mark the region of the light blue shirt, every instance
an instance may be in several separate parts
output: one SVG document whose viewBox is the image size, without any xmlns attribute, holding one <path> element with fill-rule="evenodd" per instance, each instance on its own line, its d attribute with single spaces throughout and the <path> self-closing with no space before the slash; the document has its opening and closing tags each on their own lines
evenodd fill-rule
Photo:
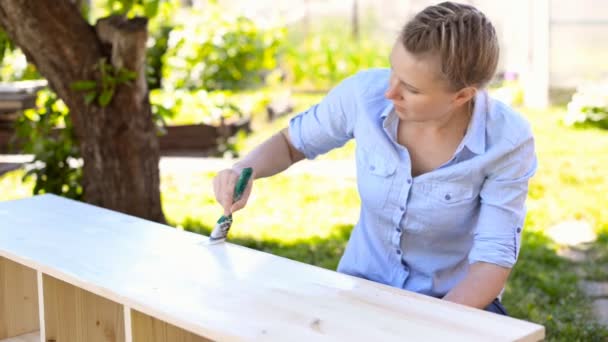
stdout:
<svg viewBox="0 0 608 342">
<path fill-rule="evenodd" d="M 528 190 L 528 180 L 535 172 L 537 164 L 530 124 L 510 107 L 489 97 L 485 91 L 477 92 L 474 111 L 466 133 L 451 160 L 433 171 L 412 178 L 411 163 L 407 150 L 396 142 L 398 120 L 391 101 L 384 97 L 390 74 L 389 69 L 373 69 L 360 72 L 340 83 L 318 104 L 294 117 L 288 125 L 293 146 L 310 159 L 343 145 L 350 139 L 356 139 L 357 185 L 362 204 L 358 222 L 354 228 L 338 267 L 340 272 L 435 297 L 443 297 L 464 278 L 471 263 L 486 262 L 509 268 L 515 264 L 519 253 L 522 228 L 526 213 L 525 202 Z"/>
</svg>

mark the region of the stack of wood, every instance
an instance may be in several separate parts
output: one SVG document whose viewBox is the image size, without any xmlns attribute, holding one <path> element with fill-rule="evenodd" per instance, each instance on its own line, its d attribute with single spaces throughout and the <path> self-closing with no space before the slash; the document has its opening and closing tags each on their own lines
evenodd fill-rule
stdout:
<svg viewBox="0 0 608 342">
<path fill-rule="evenodd" d="M 7 152 L 9 147 L 9 142 L 14 133 L 14 123 L 17 119 L 20 112 L 26 109 L 35 108 L 36 102 L 37 91 L 47 86 L 47 80 L 38 80 L 34 81 L 24 81 L 5 83 L 0 83 L 0 152 Z"/>
</svg>

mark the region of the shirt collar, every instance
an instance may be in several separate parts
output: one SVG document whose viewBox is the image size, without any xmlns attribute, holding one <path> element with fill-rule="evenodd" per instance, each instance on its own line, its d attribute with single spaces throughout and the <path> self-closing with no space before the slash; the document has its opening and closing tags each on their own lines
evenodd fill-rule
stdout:
<svg viewBox="0 0 608 342">
<path fill-rule="evenodd" d="M 486 118 L 489 105 L 489 98 L 486 91 L 479 91 L 475 97 L 475 102 L 471 120 L 470 121 L 467 131 L 463 140 L 463 144 L 472 152 L 478 155 L 485 153 L 486 143 Z"/>
<path fill-rule="evenodd" d="M 382 112 L 380 116 L 382 120 L 383 119 L 384 119 L 393 111 L 394 107 L 394 106 L 392 102 L 387 100 L 387 101 L 388 102 L 386 107 Z"/>
<path fill-rule="evenodd" d="M 486 141 L 486 134 L 485 130 L 487 113 L 489 105 L 489 98 L 486 91 L 479 91 L 475 97 L 475 102 L 471 120 L 470 121 L 466 133 L 459 150 L 464 146 L 465 146 L 472 152 L 478 155 L 485 153 Z M 384 121 L 384 126 L 389 125 L 393 118 L 396 119 L 396 115 L 389 116 L 394 110 L 394 105 L 390 100 L 388 104 L 379 117 Z"/>
</svg>

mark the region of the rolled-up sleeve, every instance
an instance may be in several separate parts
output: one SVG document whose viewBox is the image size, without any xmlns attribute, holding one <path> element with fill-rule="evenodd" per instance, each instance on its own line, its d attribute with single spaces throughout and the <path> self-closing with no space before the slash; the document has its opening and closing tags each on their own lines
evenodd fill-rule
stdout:
<svg viewBox="0 0 608 342">
<path fill-rule="evenodd" d="M 354 128 L 356 121 L 359 92 L 360 73 L 346 79 L 330 91 L 320 103 L 299 114 L 290 120 L 289 127 L 289 134 L 293 145 L 296 149 L 304 154 L 307 159 L 312 159 L 333 149 L 342 146 L 354 136 Z"/>
<path fill-rule="evenodd" d="M 479 216 L 474 232 L 473 246 L 469 254 L 469 263 L 486 262 L 509 268 L 513 267 L 518 258 L 522 231 L 526 213 L 525 201 L 527 197 L 529 179 L 535 174 L 537 166 L 533 136 L 530 132 L 522 138 L 518 144 L 514 144 L 509 152 L 503 154 L 494 164 L 483 185 L 480 194 L 481 202 Z"/>
</svg>

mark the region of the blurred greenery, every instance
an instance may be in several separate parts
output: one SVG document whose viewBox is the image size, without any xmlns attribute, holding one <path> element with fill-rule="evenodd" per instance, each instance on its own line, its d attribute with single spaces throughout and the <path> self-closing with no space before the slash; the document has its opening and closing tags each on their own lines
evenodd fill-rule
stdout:
<svg viewBox="0 0 608 342">
<path fill-rule="evenodd" d="M 168 125 L 180 125 L 197 124 L 201 123 L 218 126 L 222 120 L 233 121 L 243 118 L 245 114 L 232 97 L 232 93 L 228 91 L 222 91 L 208 92 L 204 90 L 190 91 L 185 90 L 169 91 L 164 91 L 160 89 L 150 91 L 150 101 L 154 109 L 161 114 Z"/>
<path fill-rule="evenodd" d="M 576 93 L 572 96 L 572 100 L 567 104 L 568 111 L 563 120 L 566 125 L 580 127 L 585 127 L 590 126 L 604 129 L 608 129 L 608 81 L 602 82 L 594 82 L 580 86 Z"/>
<path fill-rule="evenodd" d="M 155 31 L 150 30 L 150 35 L 146 57 L 147 67 L 146 72 L 149 89 L 157 89 L 162 87 L 162 77 L 163 57 L 167 50 L 168 46 L 168 41 L 169 35 L 173 27 L 165 24 Z"/>
<path fill-rule="evenodd" d="M 307 89 L 328 89 L 343 79 L 361 70 L 376 67 L 389 67 L 388 58 L 391 47 L 369 39 L 354 40 L 346 33 L 337 32 L 333 34 L 322 34 L 305 37 L 302 41 L 293 39 L 289 41 L 283 60 L 283 67 L 287 69 L 289 77 L 296 87 Z"/>
<path fill-rule="evenodd" d="M 163 63 L 163 86 L 170 90 L 181 88 L 192 90 L 201 89 L 211 90 L 226 89 L 232 90 L 246 88 L 260 84 L 263 80 L 264 73 L 276 68 L 276 58 L 285 36 L 285 30 L 281 27 L 264 27 L 249 18 L 231 13 L 216 5 L 208 4 L 203 11 L 193 10 L 180 12 L 180 20 L 169 34 L 168 47 Z"/>
<path fill-rule="evenodd" d="M 546 341 L 605 341 L 608 337 L 608 329 L 598 323 L 592 312 L 590 299 L 584 294 L 578 286 L 579 277 L 575 270 L 577 265 L 556 255 L 557 246 L 541 232 L 535 229 L 543 228 L 528 224 L 529 231 L 523 233 L 523 243 L 519 260 L 510 277 L 503 298 L 504 305 L 511 316 L 527 320 L 544 325 L 546 329 Z M 530 217 L 535 215 L 531 212 Z"/>
<path fill-rule="evenodd" d="M 12 41 L 9 38 L 6 32 L 1 28 L 0 29 L 0 61 L 2 61 L 6 53 L 12 51 L 14 48 Z"/>
<path fill-rule="evenodd" d="M 0 58 L 0 82 L 9 82 L 40 79 L 41 77 L 34 65 L 28 62 L 26 56 L 17 48 L 7 48 Z M 2 38 L 0 34 L 0 49 L 3 49 L 1 40 Z M 12 44 L 11 42 L 6 44 Z"/>
<path fill-rule="evenodd" d="M 597 281 L 606 281 L 608 278 L 608 257 L 608 228 L 599 235 L 596 243 L 591 246 L 587 253 L 590 261 L 583 265 L 585 272 L 585 276 L 588 280 Z"/>
<path fill-rule="evenodd" d="M 31 177 L 34 181 L 32 193 L 37 194 L 51 193 L 78 200 L 82 199 L 83 193 L 82 184 L 82 169 L 80 164 L 77 160 L 80 156 L 69 114 L 69 110 L 61 100 L 50 90 L 39 91 L 36 105 L 37 109 L 26 110 L 16 121 L 16 135 L 12 142 L 22 142 L 21 149 L 23 153 L 33 154 L 33 163 L 28 165 L 28 172 L 22 177 L 26 179 Z M 55 130 L 59 127 L 63 129 Z"/>
<path fill-rule="evenodd" d="M 143 16 L 150 18 L 154 18 L 158 13 L 160 8 L 165 5 L 168 4 L 174 8 L 179 4 L 179 0 L 92 0 L 90 8 L 84 10 L 84 12 L 88 12 L 90 21 L 93 24 L 98 18 L 114 15 L 124 15 L 128 17 Z"/>
</svg>

